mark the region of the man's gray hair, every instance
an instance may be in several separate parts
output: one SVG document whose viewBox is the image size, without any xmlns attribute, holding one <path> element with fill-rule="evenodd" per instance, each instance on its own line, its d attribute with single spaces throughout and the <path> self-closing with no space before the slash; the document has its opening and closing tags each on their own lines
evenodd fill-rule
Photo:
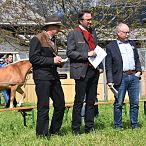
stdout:
<svg viewBox="0 0 146 146">
<path fill-rule="evenodd" d="M 116 27 L 115 32 L 116 30 L 116 33 L 120 31 L 120 30 L 123 25 L 127 25 L 126 24 L 121 22 L 122 23 L 119 23 Z"/>
</svg>

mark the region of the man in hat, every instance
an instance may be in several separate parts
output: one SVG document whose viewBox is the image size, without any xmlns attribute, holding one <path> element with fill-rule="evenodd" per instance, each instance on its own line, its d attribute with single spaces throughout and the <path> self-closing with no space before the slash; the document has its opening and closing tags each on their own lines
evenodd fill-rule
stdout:
<svg viewBox="0 0 146 146">
<path fill-rule="evenodd" d="M 61 26 L 61 21 L 55 16 L 49 16 L 46 20 L 46 22 L 42 29 L 42 32 L 33 37 L 30 43 L 29 59 L 32 64 L 33 68 L 33 77 L 35 84 L 35 89 L 38 101 L 37 102 L 37 120 L 36 131 L 36 135 L 40 137 L 47 137 L 50 131 L 50 134 L 58 134 L 59 131 L 61 127 L 64 114 L 65 105 L 64 94 L 62 89 L 61 84 L 57 70 L 57 67 L 61 65 L 62 58 L 57 54 L 57 48 L 55 39 L 54 39 L 56 35 L 59 31 Z M 48 114 L 49 110 L 49 98 L 50 96 L 53 101 L 54 111 L 53 115 L 49 132 L 48 133 L 49 118 Z"/>
</svg>

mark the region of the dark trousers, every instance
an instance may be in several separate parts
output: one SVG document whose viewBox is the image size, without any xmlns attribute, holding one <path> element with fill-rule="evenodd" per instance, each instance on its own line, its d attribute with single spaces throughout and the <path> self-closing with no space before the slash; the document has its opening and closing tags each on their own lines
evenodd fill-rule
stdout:
<svg viewBox="0 0 146 146">
<path fill-rule="evenodd" d="M 85 109 L 85 115 L 84 119 L 85 123 L 85 131 L 87 132 L 93 129 L 94 127 L 94 109 L 95 111 L 94 104 L 96 99 L 97 93 L 97 87 L 99 76 L 99 72 L 97 70 L 93 69 L 88 69 L 86 76 L 84 79 L 76 79 L 75 82 L 75 93 L 76 93 L 74 102 L 72 118 L 72 129 L 74 132 L 78 132 L 80 131 L 81 121 L 81 110 L 85 99 L 85 104 L 86 102 Z M 85 97 L 86 94 L 86 99 L 83 97 Z"/>
<path fill-rule="evenodd" d="M 124 72 L 122 79 L 121 84 L 117 86 L 113 86 L 117 89 L 118 93 L 118 97 L 115 97 L 114 110 L 114 122 L 115 128 L 123 127 L 122 118 L 122 108 L 125 97 L 126 91 L 128 92 L 130 104 L 130 115 L 131 127 L 133 128 L 139 126 L 138 124 L 138 120 L 139 104 L 139 78 L 133 74 L 129 75 L 125 73 Z"/>
<path fill-rule="evenodd" d="M 50 96 L 53 101 L 54 110 L 52 119 L 50 129 L 50 133 L 53 134 L 57 134 L 59 131 L 61 127 L 63 119 L 65 106 L 64 94 L 62 89 L 60 80 L 51 80 L 47 81 L 48 80 L 44 81 L 35 81 L 36 87 L 36 92 L 38 100 L 37 103 L 37 117 L 36 134 L 38 136 L 48 136 L 49 118 L 49 98 Z"/>
</svg>

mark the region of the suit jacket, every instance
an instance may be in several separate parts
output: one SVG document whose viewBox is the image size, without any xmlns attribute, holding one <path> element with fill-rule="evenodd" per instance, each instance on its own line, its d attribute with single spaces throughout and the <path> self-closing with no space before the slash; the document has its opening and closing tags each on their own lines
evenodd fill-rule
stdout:
<svg viewBox="0 0 146 146">
<path fill-rule="evenodd" d="M 88 51 L 90 50 L 88 45 L 84 38 L 83 34 L 78 30 L 73 30 L 69 32 L 67 39 L 67 55 L 69 59 L 70 57 L 70 77 L 74 79 L 86 78 L 85 77 L 87 71 L 88 65 Z M 95 31 L 92 31 L 92 35 L 95 43 L 97 46 L 97 37 Z M 102 63 L 98 66 L 102 69 L 103 69 L 103 67 Z"/>
<path fill-rule="evenodd" d="M 107 83 L 114 83 L 114 85 L 119 85 L 121 83 L 123 72 L 123 62 L 119 47 L 116 40 L 115 40 L 111 42 L 106 46 L 107 57 L 106 55 L 105 65 L 106 71 Z M 134 55 L 135 65 L 135 69 L 138 73 L 138 71 L 142 72 L 141 66 L 138 53 L 137 49 L 136 49 L 134 41 L 130 41 L 129 39 L 129 42 L 133 49 Z"/>
<path fill-rule="evenodd" d="M 36 80 L 50 80 L 54 79 L 59 78 L 57 70 L 57 66 L 54 63 L 54 55 L 56 48 L 53 47 L 56 47 L 51 44 L 49 39 L 46 33 L 46 32 L 43 31 L 36 36 L 32 38 L 30 44 L 29 59 L 32 64 L 33 68 L 33 78 Z"/>
</svg>

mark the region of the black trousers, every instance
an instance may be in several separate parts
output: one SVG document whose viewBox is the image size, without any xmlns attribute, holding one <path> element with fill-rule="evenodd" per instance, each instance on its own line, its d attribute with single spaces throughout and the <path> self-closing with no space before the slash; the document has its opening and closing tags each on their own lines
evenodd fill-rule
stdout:
<svg viewBox="0 0 146 146">
<path fill-rule="evenodd" d="M 86 102 L 85 109 L 85 115 L 84 119 L 85 123 L 85 132 L 87 132 L 93 129 L 94 127 L 94 110 L 95 112 L 94 104 L 96 99 L 97 93 L 97 87 L 99 76 L 99 72 L 97 70 L 89 68 L 87 72 L 86 77 L 83 79 L 76 79 L 75 82 L 75 94 L 76 92 L 74 103 L 72 117 L 72 129 L 74 132 L 78 132 L 80 131 L 81 121 L 81 110 L 83 105 L 84 99 L 85 99 L 85 104 Z M 85 97 L 86 94 L 86 99 L 83 97 Z"/>
<path fill-rule="evenodd" d="M 50 129 L 50 133 L 53 134 L 57 134 L 59 131 L 61 127 L 63 119 L 65 106 L 64 94 L 62 89 L 60 80 L 38 81 L 39 80 L 35 81 L 36 87 L 36 92 L 38 101 L 37 102 L 37 117 L 36 134 L 38 136 L 48 136 L 49 128 L 49 98 L 50 96 L 53 101 L 54 110 L 52 119 Z"/>
</svg>

